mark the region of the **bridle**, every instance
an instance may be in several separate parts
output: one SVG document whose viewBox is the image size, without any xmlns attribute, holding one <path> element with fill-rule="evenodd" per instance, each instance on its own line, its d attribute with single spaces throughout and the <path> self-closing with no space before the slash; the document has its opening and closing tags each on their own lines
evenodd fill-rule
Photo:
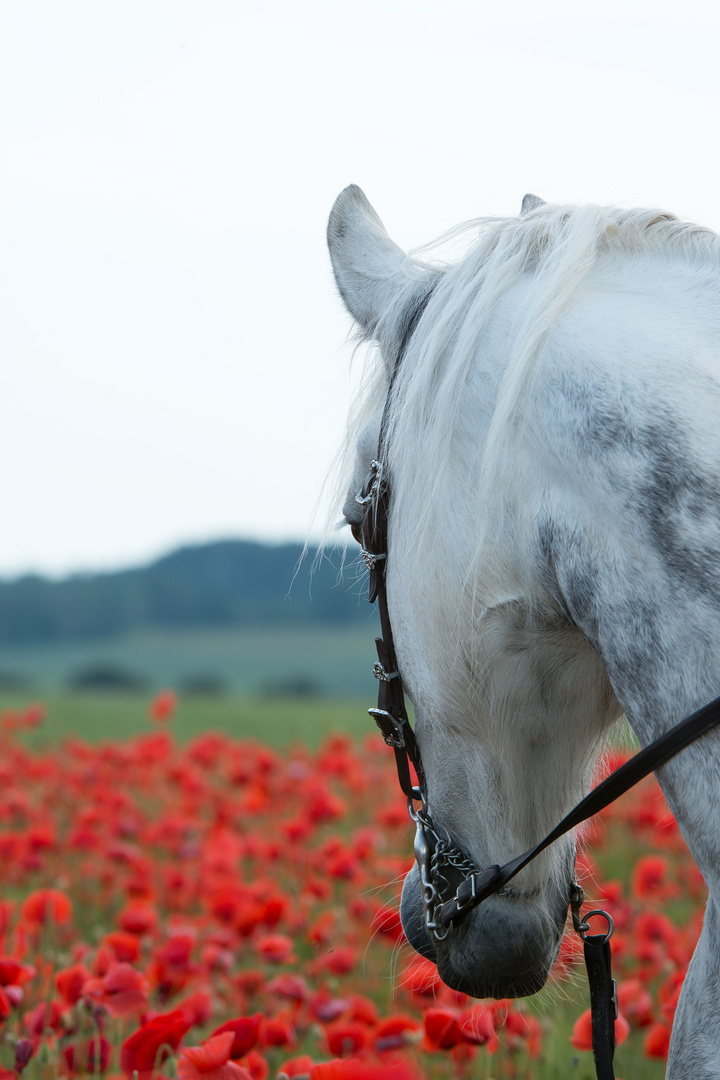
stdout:
<svg viewBox="0 0 720 1080">
<path fill-rule="evenodd" d="M 435 827 L 429 807 L 426 781 L 419 747 L 406 710 L 402 680 L 397 663 L 386 593 L 390 488 L 384 463 L 388 409 L 387 402 L 380 433 L 378 455 L 356 500 L 363 508 L 362 524 L 352 529 L 362 548 L 362 557 L 369 571 L 369 601 L 378 603 L 382 635 L 376 639 L 378 658 L 373 670 L 379 684 L 377 707 L 369 710 L 387 743 L 394 751 L 400 787 L 407 799 L 409 814 L 415 825 L 414 852 L 420 878 L 425 927 L 431 938 L 440 943 L 486 898 L 504 891 L 511 880 L 546 848 L 582 822 L 596 814 L 697 739 L 720 725 L 720 697 L 693 713 L 622 765 L 585 797 L 536 845 L 508 863 L 480 868 Z M 609 941 L 613 931 L 613 920 L 607 912 L 596 909 L 580 916 L 584 895 L 579 883 L 572 881 L 568 898 L 574 928 L 582 938 L 591 996 L 593 1052 L 598 1080 L 613 1080 L 614 1021 L 617 1017 L 617 993 L 612 977 Z M 596 915 L 607 920 L 607 932 L 589 935 L 589 919 Z M 453 894 L 449 879 L 455 880 L 462 877 Z M 404 350 L 404 340 L 393 375 L 393 381 Z M 415 771 L 417 782 L 413 781 L 410 765 Z"/>
</svg>

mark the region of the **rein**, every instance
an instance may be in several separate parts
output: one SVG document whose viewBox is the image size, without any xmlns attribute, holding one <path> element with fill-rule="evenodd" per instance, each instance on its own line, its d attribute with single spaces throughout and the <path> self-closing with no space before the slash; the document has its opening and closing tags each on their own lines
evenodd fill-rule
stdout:
<svg viewBox="0 0 720 1080">
<path fill-rule="evenodd" d="M 435 829 L 430 811 L 420 749 L 407 714 L 402 679 L 398 669 L 386 595 L 386 571 L 388 552 L 389 487 L 380 461 L 373 461 L 368 479 L 356 499 L 364 508 L 361 530 L 362 557 L 369 571 L 369 600 L 378 602 L 382 636 L 375 639 L 378 655 L 373 672 L 379 681 L 378 706 L 369 710 L 388 745 L 394 750 L 400 787 L 407 799 L 409 814 L 415 824 L 414 853 L 420 876 L 426 930 L 437 941 L 441 941 L 486 899 L 505 890 L 508 883 L 541 852 L 580 823 L 602 810 L 686 747 L 720 724 L 720 697 L 700 709 L 633 756 L 578 803 L 537 845 L 502 866 L 494 864 L 483 869 Z M 577 882 L 572 883 L 568 899 L 574 928 L 582 938 L 591 999 L 593 1053 L 598 1080 L 614 1080 L 613 1061 L 615 1044 L 614 1023 L 618 1013 L 616 987 L 612 978 L 609 940 L 614 929 L 611 915 L 598 909 L 579 915 L 585 894 Z M 449 868 L 464 875 L 453 896 L 446 895 L 450 883 L 442 870 Z M 588 919 L 599 915 L 607 921 L 607 932 L 590 935 Z M 413 783 L 411 764 L 418 778 Z M 383 445 L 383 422 L 380 441 Z"/>
</svg>

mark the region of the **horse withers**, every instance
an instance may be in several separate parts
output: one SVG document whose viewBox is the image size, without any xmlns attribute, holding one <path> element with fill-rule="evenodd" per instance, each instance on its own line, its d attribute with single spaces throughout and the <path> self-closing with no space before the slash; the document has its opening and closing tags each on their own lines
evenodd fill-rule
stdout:
<svg viewBox="0 0 720 1080">
<path fill-rule="evenodd" d="M 385 583 L 399 671 L 413 705 L 429 810 L 437 837 L 480 867 L 502 865 L 538 842 L 587 790 L 604 737 L 623 710 L 642 745 L 719 694 L 720 678 L 720 238 L 659 211 L 549 205 L 527 196 L 520 217 L 470 223 L 466 254 L 450 265 L 409 257 L 392 242 L 361 190 L 350 186 L 336 200 L 327 232 L 339 292 L 364 337 L 375 343 L 374 367 L 351 418 L 349 439 L 355 449 L 344 518 L 358 531 L 364 512 L 357 498 L 377 457 L 389 486 Z M 444 934 L 430 931 L 417 868 L 406 877 L 400 911 L 408 941 L 435 961 L 446 984 L 477 997 L 533 994 L 544 984 L 558 951 L 574 875 L 575 840 L 565 836 Z M 658 770 L 658 779 L 710 890 L 704 928 L 677 1007 L 667 1076 L 720 1078 L 720 951 L 717 946 L 720 893 L 720 825 L 713 810 L 720 784 L 720 736 L 713 731 Z"/>
</svg>

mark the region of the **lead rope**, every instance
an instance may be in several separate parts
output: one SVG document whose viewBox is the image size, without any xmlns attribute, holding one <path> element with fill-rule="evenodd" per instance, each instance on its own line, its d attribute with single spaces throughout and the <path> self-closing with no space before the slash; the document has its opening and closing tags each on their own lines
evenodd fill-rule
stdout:
<svg viewBox="0 0 720 1080">
<path fill-rule="evenodd" d="M 420 875 L 427 930 L 440 941 L 482 901 L 499 890 L 550 844 L 615 800 L 694 741 L 720 724 L 720 697 L 684 719 L 617 769 L 590 793 L 536 846 L 502 867 L 494 865 L 481 870 L 435 831 L 427 802 L 425 779 L 420 752 L 405 706 L 403 686 L 397 664 L 385 588 L 389 491 L 381 462 L 373 460 L 369 477 L 356 499 L 364 508 L 361 530 L 362 556 L 370 572 L 369 600 L 378 602 L 382 636 L 376 639 L 378 658 L 373 671 L 379 682 L 378 707 L 369 710 L 395 756 L 399 781 L 416 828 L 414 849 Z M 618 1013 L 616 986 L 612 978 L 610 944 L 614 924 L 609 913 L 596 909 L 581 918 L 580 911 L 584 898 L 583 889 L 574 881 L 569 898 L 573 927 L 582 939 L 590 992 L 593 1056 L 598 1080 L 614 1080 L 613 1061 L 615 1045 L 614 1023 Z M 432 872 L 441 854 L 447 861 L 470 871 L 450 900 L 441 905 Z M 609 927 L 605 934 L 589 934 L 589 918 L 604 917 Z M 413 765 L 419 782 L 414 785 L 409 765 Z"/>
<path fill-rule="evenodd" d="M 590 994 L 592 1048 L 597 1080 L 615 1080 L 613 1065 L 615 1046 L 615 1022 L 618 1016 L 618 1000 L 616 983 L 612 976 L 610 940 L 615 926 L 611 917 L 605 910 L 596 909 L 589 912 L 581 920 L 580 909 L 584 900 L 583 889 L 574 881 L 570 894 L 570 908 L 574 930 L 578 933 L 583 943 L 583 949 Z M 589 935 L 589 918 L 600 916 L 607 920 L 609 930 L 604 934 Z"/>
</svg>

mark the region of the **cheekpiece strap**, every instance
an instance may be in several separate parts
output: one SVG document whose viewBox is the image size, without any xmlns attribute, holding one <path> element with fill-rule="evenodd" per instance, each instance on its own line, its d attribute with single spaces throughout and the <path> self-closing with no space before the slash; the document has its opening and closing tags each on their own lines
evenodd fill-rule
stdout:
<svg viewBox="0 0 720 1080">
<path fill-rule="evenodd" d="M 380 461 L 374 460 L 371 466 L 371 471 L 357 500 L 363 507 L 362 534 L 362 556 L 369 570 L 368 600 L 371 604 L 377 600 L 382 634 L 375 639 L 378 658 L 372 670 L 378 681 L 378 703 L 376 708 L 368 710 L 375 720 L 386 742 L 394 751 L 400 787 L 408 799 L 418 799 L 418 784 L 424 782 L 419 750 L 406 708 L 402 680 L 398 670 L 388 609 L 385 582 L 385 573 L 387 562 L 387 516 L 389 495 L 387 481 Z M 411 772 L 411 764 L 417 776 L 417 783 Z"/>
</svg>

